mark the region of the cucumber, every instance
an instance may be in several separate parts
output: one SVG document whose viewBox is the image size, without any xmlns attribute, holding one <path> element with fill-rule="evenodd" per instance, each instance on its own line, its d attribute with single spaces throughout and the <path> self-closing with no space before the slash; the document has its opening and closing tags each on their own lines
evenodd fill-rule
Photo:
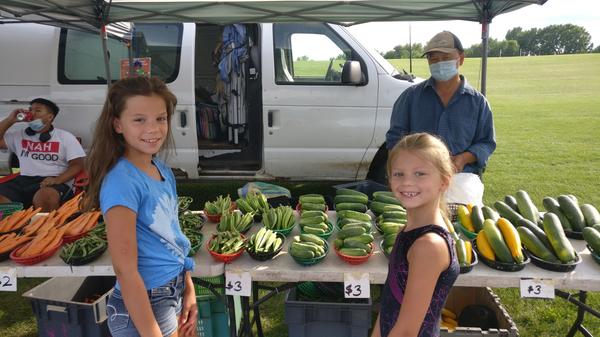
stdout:
<svg viewBox="0 0 600 337">
<path fill-rule="evenodd" d="M 328 219 L 322 216 L 315 216 L 313 217 L 301 217 L 299 223 L 300 225 L 315 224 L 323 223 L 324 222 Z"/>
<path fill-rule="evenodd" d="M 567 238 L 561 225 L 558 216 L 552 213 L 546 213 L 543 220 L 544 230 L 557 256 L 561 262 L 566 263 L 576 259 L 575 252 L 570 242 Z"/>
<path fill-rule="evenodd" d="M 309 195 L 303 195 L 299 197 L 299 200 L 301 204 L 308 203 L 321 204 L 325 204 L 325 200 L 323 196 L 321 195 L 311 194 Z"/>
<path fill-rule="evenodd" d="M 528 193 L 523 190 L 518 190 L 515 197 L 517 201 L 519 212 L 523 217 L 535 223 L 540 219 L 539 211 L 532 201 Z"/>
<path fill-rule="evenodd" d="M 500 215 L 495 210 L 488 206 L 484 206 L 481 208 L 483 215 L 484 219 L 490 219 L 494 221 L 495 223 L 500 217 Z"/>
<path fill-rule="evenodd" d="M 341 248 L 342 248 L 344 241 L 345 240 L 341 239 L 337 238 L 339 239 L 335 239 L 333 243 L 335 248 L 339 250 Z"/>
<path fill-rule="evenodd" d="M 365 213 L 367 211 L 367 207 L 365 204 L 359 203 L 336 203 L 335 206 L 336 211 L 347 210 L 353 210 L 359 212 Z"/>
<path fill-rule="evenodd" d="M 549 249 L 528 227 L 524 226 L 519 226 L 517 229 L 522 243 L 524 247 L 537 257 L 546 261 L 554 263 L 558 263 L 559 261 L 554 254 L 551 249 Z"/>
<path fill-rule="evenodd" d="M 528 228 L 543 244 L 548 250 L 553 251 L 553 248 L 547 236 L 543 230 L 543 229 L 539 227 L 539 226 L 524 218 L 521 218 L 518 223 L 517 221 L 517 226 L 522 226 Z"/>
<path fill-rule="evenodd" d="M 329 226 L 327 223 L 323 222 L 319 223 L 313 223 L 309 224 L 301 225 L 302 230 L 304 230 L 307 228 L 321 229 L 326 232 L 327 231 L 331 228 Z"/>
<path fill-rule="evenodd" d="M 565 215 L 568 219 L 573 231 L 581 232 L 585 226 L 585 219 L 583 214 L 576 201 L 572 198 L 566 195 L 560 195 L 557 199 L 561 210 Z"/>
<path fill-rule="evenodd" d="M 397 219 L 404 220 L 407 218 L 407 214 L 406 212 L 396 211 L 385 211 L 382 213 L 383 219 Z"/>
<path fill-rule="evenodd" d="M 370 215 L 365 213 L 358 212 L 350 210 L 345 210 L 341 211 L 337 212 L 338 217 L 343 218 L 347 218 L 354 219 L 362 221 L 369 222 L 372 220 Z"/>
<path fill-rule="evenodd" d="M 361 235 L 352 237 L 352 238 L 362 242 L 366 244 L 368 244 L 374 241 L 374 238 L 372 234 L 366 233 Z"/>
<path fill-rule="evenodd" d="M 328 218 L 327 214 L 325 212 L 321 211 L 312 211 L 306 210 L 301 213 L 301 218 L 308 217 L 322 216 L 326 219 Z"/>
<path fill-rule="evenodd" d="M 596 224 L 595 224 L 591 227 L 593 228 L 599 231 L 600 231 L 600 223 Z"/>
<path fill-rule="evenodd" d="M 336 190 L 336 195 L 351 195 L 365 197 L 368 201 L 368 197 L 366 194 L 359 191 L 354 190 L 345 188 L 341 188 Z"/>
<path fill-rule="evenodd" d="M 304 203 L 301 203 L 301 207 L 302 211 L 322 211 L 324 212 L 326 210 L 327 206 L 326 204 L 305 203 Z"/>
<path fill-rule="evenodd" d="M 518 213 L 519 213 L 519 210 L 516 198 L 514 196 L 510 195 L 506 195 L 504 199 L 504 203 L 508 206 L 513 210 Z"/>
<path fill-rule="evenodd" d="M 523 218 L 522 216 L 509 206 L 505 203 L 502 201 L 496 201 L 494 204 L 494 208 L 498 211 L 499 215 L 507 219 L 512 223 L 517 223 L 519 219 Z"/>
<path fill-rule="evenodd" d="M 384 203 L 376 201 L 371 201 L 369 204 L 369 208 L 374 214 L 378 215 L 384 213 L 386 205 L 387 206 L 395 206 L 400 207 L 400 206 Z"/>
<path fill-rule="evenodd" d="M 341 254 L 351 256 L 364 256 L 368 255 L 367 251 L 365 249 L 357 248 L 343 248 L 338 251 L 341 253 Z"/>
<path fill-rule="evenodd" d="M 596 254 L 600 254 L 600 231 L 596 230 L 596 228 L 591 227 L 587 227 L 583 229 L 582 233 L 585 240 Z"/>
<path fill-rule="evenodd" d="M 338 238 L 344 239 L 349 237 L 358 236 L 366 233 L 366 230 L 362 227 L 350 227 L 346 226 L 346 227 L 339 231 L 337 235 Z"/>
<path fill-rule="evenodd" d="M 325 245 L 325 243 L 323 239 L 313 234 L 300 234 L 300 237 L 301 241 L 308 242 L 312 242 L 319 245 L 319 246 L 324 247 Z"/>
<path fill-rule="evenodd" d="M 394 197 L 394 196 L 393 192 L 389 191 L 376 191 L 372 193 L 372 195 L 374 199 L 381 195 L 390 197 Z"/>
<path fill-rule="evenodd" d="M 312 251 L 301 248 L 295 248 L 294 243 L 292 243 L 291 248 L 289 251 L 290 254 L 295 257 L 301 259 L 311 259 L 317 256 L 316 255 L 313 251 Z"/>
<path fill-rule="evenodd" d="M 342 247 L 345 248 L 358 248 L 366 250 L 369 254 L 371 252 L 372 248 L 370 244 L 363 243 L 363 242 L 352 237 L 351 238 L 347 238 L 343 240 L 343 244 Z"/>
<path fill-rule="evenodd" d="M 384 240 L 383 242 L 384 246 L 392 246 L 395 242 L 398 234 L 396 233 L 392 233 L 394 234 L 387 234 L 384 236 Z"/>
<path fill-rule="evenodd" d="M 562 227 L 566 230 L 572 231 L 572 227 L 569 221 L 569 220 L 561 210 L 560 206 L 557 200 L 551 197 L 544 197 L 543 200 L 543 205 L 546 210 L 547 211 L 556 214 L 559 218 Z"/>
<path fill-rule="evenodd" d="M 397 211 L 406 212 L 405 208 L 401 206 L 392 204 L 386 204 L 383 209 L 383 212 L 393 211 Z"/>
<path fill-rule="evenodd" d="M 496 256 L 496 258 L 502 262 L 509 263 L 514 263 L 511 253 L 502 236 L 502 234 L 496 225 L 492 220 L 489 219 L 484 221 L 483 226 L 483 230 Z"/>
<path fill-rule="evenodd" d="M 335 204 L 344 203 L 358 203 L 366 205 L 368 203 L 368 199 L 369 198 L 356 195 L 336 195 L 334 198 L 334 202 Z"/>
<path fill-rule="evenodd" d="M 402 205 L 398 199 L 396 197 L 392 196 L 380 195 L 378 195 L 374 197 L 374 201 L 388 204 L 392 204 L 402 206 Z"/>
<path fill-rule="evenodd" d="M 307 225 L 302 228 L 302 232 L 309 234 L 320 235 L 322 235 L 326 233 L 328 231 L 322 228 L 313 227 L 309 225 Z"/>
<path fill-rule="evenodd" d="M 586 225 L 589 227 L 593 226 L 595 224 L 600 223 L 600 214 L 596 208 L 593 205 L 589 204 L 584 204 L 580 206 L 580 210 L 581 210 L 585 220 Z"/>
<path fill-rule="evenodd" d="M 380 225 L 380 227 L 384 235 L 386 235 L 392 233 L 397 233 L 401 231 L 405 226 L 406 225 L 400 224 L 386 223 L 388 224 L 384 224 Z"/>
<path fill-rule="evenodd" d="M 369 230 L 370 230 L 371 226 L 371 222 L 364 221 L 348 218 L 340 218 L 337 223 L 339 228 L 341 229 L 342 228 L 349 224 L 355 224 L 360 223 L 364 227 Z"/>
<path fill-rule="evenodd" d="M 476 205 L 475 204 L 472 208 L 470 216 L 475 232 L 479 232 L 483 227 L 484 219 L 483 213 L 480 207 Z"/>
</svg>

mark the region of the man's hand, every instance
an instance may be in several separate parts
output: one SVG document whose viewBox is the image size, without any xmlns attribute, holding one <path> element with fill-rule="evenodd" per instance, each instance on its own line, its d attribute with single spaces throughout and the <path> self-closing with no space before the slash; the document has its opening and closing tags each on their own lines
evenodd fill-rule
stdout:
<svg viewBox="0 0 600 337">
<path fill-rule="evenodd" d="M 48 177 L 44 179 L 40 184 L 41 187 L 49 187 L 55 185 L 61 184 L 57 177 Z"/>
<path fill-rule="evenodd" d="M 472 162 L 474 162 L 478 159 L 472 153 L 467 151 L 456 155 L 451 157 L 454 167 L 455 173 L 459 173 L 463 171 L 465 165 L 466 165 Z"/>
</svg>

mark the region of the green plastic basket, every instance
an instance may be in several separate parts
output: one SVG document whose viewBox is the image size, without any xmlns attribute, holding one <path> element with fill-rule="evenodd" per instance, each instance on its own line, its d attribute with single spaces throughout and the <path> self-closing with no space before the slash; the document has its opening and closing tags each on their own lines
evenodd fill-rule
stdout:
<svg viewBox="0 0 600 337">
<path fill-rule="evenodd" d="M 283 235 L 286 237 L 288 236 L 296 225 L 296 223 L 294 223 L 291 227 L 284 229 L 272 229 L 273 232 L 282 234 Z"/>
<path fill-rule="evenodd" d="M 321 255 L 321 256 L 308 259 L 304 259 L 295 257 L 294 255 L 290 254 L 294 260 L 295 261 L 299 264 L 305 266 L 309 266 L 314 265 L 320 262 L 327 256 L 329 249 L 329 245 L 327 241 L 323 241 L 325 242 L 325 254 Z"/>
<path fill-rule="evenodd" d="M 8 203 L 4 203 L 0 204 L 0 211 L 2 215 L 2 219 L 3 218 L 12 214 L 17 211 L 19 211 L 23 209 L 23 203 L 19 202 L 10 202 Z"/>
<path fill-rule="evenodd" d="M 200 284 L 199 280 L 210 283 L 215 286 L 215 291 L 220 295 L 224 294 L 224 290 L 223 285 L 225 281 L 224 274 L 212 277 L 193 277 L 192 280 L 194 284 L 195 293 L 198 298 L 205 299 L 216 298 L 215 294 L 211 290 L 204 286 Z"/>
</svg>

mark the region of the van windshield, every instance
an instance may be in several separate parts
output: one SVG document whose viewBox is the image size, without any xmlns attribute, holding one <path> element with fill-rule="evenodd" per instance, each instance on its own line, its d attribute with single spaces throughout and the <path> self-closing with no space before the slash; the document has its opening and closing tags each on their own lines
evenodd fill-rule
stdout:
<svg viewBox="0 0 600 337">
<path fill-rule="evenodd" d="M 369 53 L 373 58 L 386 72 L 387 73 L 393 76 L 394 75 L 398 73 L 398 70 L 378 52 L 374 49 L 369 47 L 365 47 Z"/>
</svg>

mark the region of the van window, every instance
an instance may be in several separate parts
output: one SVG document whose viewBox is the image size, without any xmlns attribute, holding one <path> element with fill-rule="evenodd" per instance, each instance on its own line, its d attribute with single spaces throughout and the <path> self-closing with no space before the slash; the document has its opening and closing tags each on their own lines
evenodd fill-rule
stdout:
<svg viewBox="0 0 600 337">
<path fill-rule="evenodd" d="M 99 84 L 106 83 L 104 63 L 101 41 L 99 35 L 90 33 L 73 30 L 62 29 L 60 38 L 58 80 L 62 84 Z M 131 45 L 131 50 L 133 58 L 142 57 L 151 59 L 151 75 L 156 76 L 168 83 L 174 81 L 178 74 L 183 24 L 136 24 Z M 128 59 L 129 52 L 126 43 L 110 37 L 107 44 L 109 52 L 111 77 L 113 81 L 119 79 L 120 73 L 121 61 Z"/>
<path fill-rule="evenodd" d="M 273 25 L 274 39 L 275 80 L 277 84 L 311 84 L 342 85 L 341 74 L 343 66 L 346 61 L 357 60 L 353 51 L 347 43 L 325 24 L 321 23 L 278 23 Z"/>
</svg>

